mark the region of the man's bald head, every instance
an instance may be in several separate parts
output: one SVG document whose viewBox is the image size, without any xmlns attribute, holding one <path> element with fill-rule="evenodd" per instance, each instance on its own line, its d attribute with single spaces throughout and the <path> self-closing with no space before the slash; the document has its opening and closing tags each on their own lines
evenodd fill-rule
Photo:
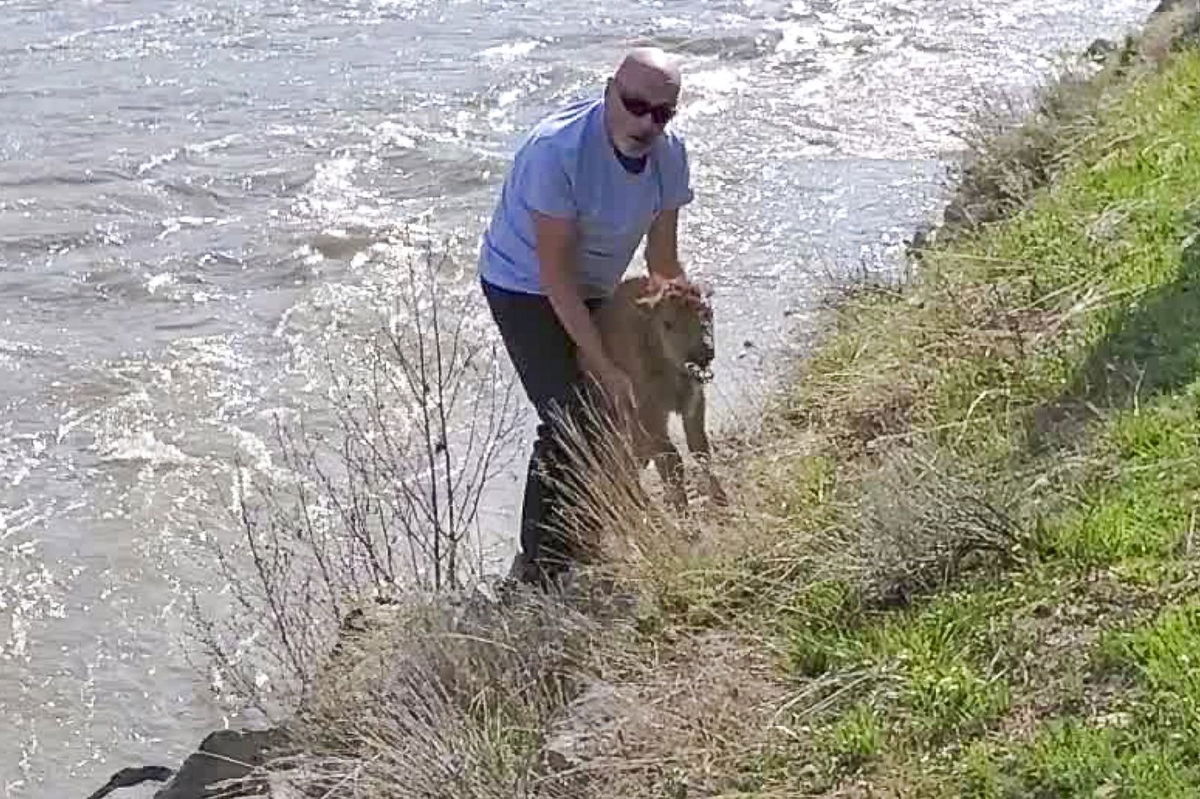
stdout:
<svg viewBox="0 0 1200 799">
<path fill-rule="evenodd" d="M 632 91 L 644 93 L 647 99 L 675 102 L 681 86 L 681 76 L 677 62 L 661 49 L 650 47 L 633 49 L 626 54 L 617 69 L 614 78 L 620 86 Z"/>
<path fill-rule="evenodd" d="M 630 157 L 639 157 L 646 154 L 673 114 L 680 94 L 681 78 L 678 63 L 661 49 L 647 47 L 634 49 L 626 54 L 610 80 L 606 100 L 606 123 L 610 137 L 619 151 Z"/>
</svg>

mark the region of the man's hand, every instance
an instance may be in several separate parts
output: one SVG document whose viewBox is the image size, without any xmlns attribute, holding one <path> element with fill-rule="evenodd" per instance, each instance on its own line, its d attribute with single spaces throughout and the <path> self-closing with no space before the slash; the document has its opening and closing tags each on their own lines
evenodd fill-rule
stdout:
<svg viewBox="0 0 1200 799">
<path fill-rule="evenodd" d="M 597 375 L 607 398 L 618 412 L 630 419 L 634 419 L 637 409 L 637 401 L 632 382 L 628 375 L 616 366 L 607 363 Z"/>
</svg>

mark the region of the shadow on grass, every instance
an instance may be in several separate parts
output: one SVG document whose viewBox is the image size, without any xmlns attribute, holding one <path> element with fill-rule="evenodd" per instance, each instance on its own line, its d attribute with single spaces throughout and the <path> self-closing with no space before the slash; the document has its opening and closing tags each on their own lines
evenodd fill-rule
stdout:
<svg viewBox="0 0 1200 799">
<path fill-rule="evenodd" d="M 1161 396 L 1179 391 L 1200 377 L 1200 232 L 1189 237 L 1181 252 L 1176 277 L 1171 282 L 1143 294 L 1112 315 L 1108 329 L 1058 397 L 1034 411 L 1028 440 L 1035 453 L 1070 446 L 1089 421 L 1102 417 L 1107 411 L 1132 409 Z"/>
</svg>

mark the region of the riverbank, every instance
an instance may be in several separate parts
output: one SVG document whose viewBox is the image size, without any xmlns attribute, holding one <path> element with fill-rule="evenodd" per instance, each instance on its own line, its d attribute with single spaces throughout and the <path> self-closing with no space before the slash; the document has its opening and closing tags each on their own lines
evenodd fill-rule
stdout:
<svg viewBox="0 0 1200 799">
<path fill-rule="evenodd" d="M 1059 85 L 1022 127 L 992 137 L 963 184 L 952 223 L 916 251 L 913 278 L 902 285 L 864 284 L 840 299 L 834 329 L 755 433 L 728 444 L 738 455 L 725 469 L 735 508 L 682 520 L 654 513 L 635 515 L 609 494 L 610 536 L 599 571 L 604 590 L 581 586 L 561 597 L 522 596 L 380 606 L 351 634 L 293 726 L 291 753 L 273 765 L 274 779 L 326 796 L 862 796 L 1193 795 L 1200 783 L 1195 746 L 1198 709 L 1195 510 L 1200 471 L 1197 455 L 1197 224 L 1192 190 L 1200 176 L 1200 139 L 1193 124 L 1200 96 L 1200 53 L 1177 46 L 1195 15 L 1182 12 L 1108 55 L 1100 74 Z"/>
<path fill-rule="evenodd" d="M 918 255 L 915 280 L 902 288 L 870 287 L 846 300 L 836 333 L 806 368 L 783 414 L 817 441 L 789 503 L 796 517 L 787 550 L 843 552 L 780 579 L 782 590 L 755 591 L 758 618 L 782 664 L 791 704 L 777 718 L 786 735 L 756 758 L 765 773 L 758 790 L 779 789 L 780 795 L 1185 796 L 1200 789 L 1194 746 L 1197 721 L 1195 508 L 1200 480 L 1197 441 L 1197 220 L 1192 190 L 1200 165 L 1200 141 L 1194 126 L 1200 87 L 1200 57 L 1184 43 L 1195 31 L 1194 8 L 1154 20 L 1142 40 L 1109 53 L 1104 71 L 1084 82 L 1066 80 L 1050 92 L 1024 126 L 992 139 L 963 184 L 952 224 Z"/>
</svg>

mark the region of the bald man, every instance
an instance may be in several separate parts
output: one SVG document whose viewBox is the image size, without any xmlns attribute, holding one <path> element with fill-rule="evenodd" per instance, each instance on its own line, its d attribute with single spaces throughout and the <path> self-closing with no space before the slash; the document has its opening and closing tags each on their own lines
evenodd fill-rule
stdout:
<svg viewBox="0 0 1200 799">
<path fill-rule="evenodd" d="M 675 113 L 682 83 L 678 66 L 661 49 L 645 48 L 628 52 L 600 96 L 572 104 L 543 119 L 522 142 L 506 177 L 491 222 L 483 237 L 479 265 L 482 288 L 511 359 L 540 420 L 526 482 L 521 521 L 521 552 L 514 564 L 513 577 L 544 584 L 566 567 L 568 547 L 562 545 L 563 496 L 555 490 L 555 471 L 563 457 L 555 439 L 555 417 L 579 412 L 592 386 L 583 376 L 590 371 L 612 402 L 628 407 L 633 405 L 632 383 L 606 355 L 591 315 L 620 282 L 643 238 L 648 271 L 667 279 L 682 276 L 677 247 L 677 211 L 692 200 L 687 152 L 683 140 L 665 129 Z"/>
</svg>

